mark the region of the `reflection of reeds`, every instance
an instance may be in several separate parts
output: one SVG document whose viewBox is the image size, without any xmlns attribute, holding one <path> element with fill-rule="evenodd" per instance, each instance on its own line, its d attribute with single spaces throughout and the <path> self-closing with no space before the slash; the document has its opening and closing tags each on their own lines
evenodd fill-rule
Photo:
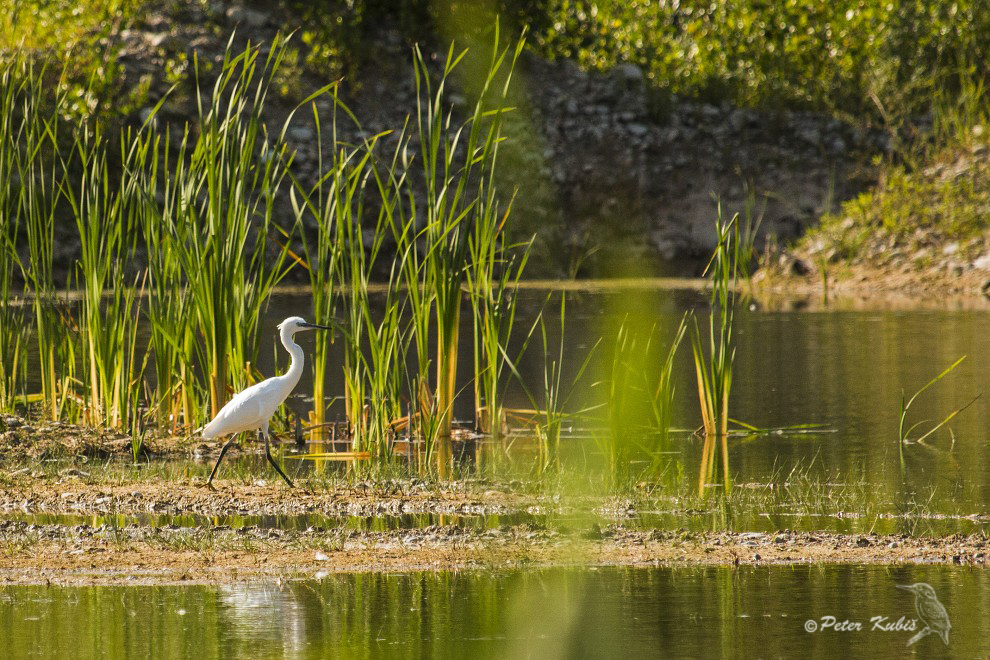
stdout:
<svg viewBox="0 0 990 660">
<path fill-rule="evenodd" d="M 717 246 L 706 271 L 710 276 L 712 285 L 711 304 L 708 326 L 708 344 L 706 352 L 700 328 L 695 318 L 692 336 L 692 345 L 705 438 L 699 480 L 699 494 L 704 494 L 706 484 L 713 482 L 718 472 L 716 454 L 721 453 L 722 479 L 727 493 L 730 487 L 728 444 L 729 399 L 732 382 L 732 367 L 734 358 L 733 333 L 734 308 L 733 289 L 737 279 L 739 240 L 738 215 L 727 221 L 723 220 L 720 205 L 716 222 Z"/>
</svg>

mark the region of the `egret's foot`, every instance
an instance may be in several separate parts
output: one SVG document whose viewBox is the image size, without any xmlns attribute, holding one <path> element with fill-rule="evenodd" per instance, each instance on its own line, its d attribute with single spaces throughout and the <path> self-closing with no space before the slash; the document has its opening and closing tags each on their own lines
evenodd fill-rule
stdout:
<svg viewBox="0 0 990 660">
<path fill-rule="evenodd" d="M 290 489 L 294 489 L 295 487 L 294 483 L 283 473 L 281 469 L 276 466 L 276 470 L 286 483 Z"/>
</svg>

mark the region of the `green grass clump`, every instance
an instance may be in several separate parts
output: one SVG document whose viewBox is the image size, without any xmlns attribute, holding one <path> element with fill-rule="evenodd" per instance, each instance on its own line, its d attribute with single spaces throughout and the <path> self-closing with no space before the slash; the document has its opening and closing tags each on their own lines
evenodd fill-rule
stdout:
<svg viewBox="0 0 990 660">
<path fill-rule="evenodd" d="M 699 495 L 704 495 L 706 486 L 712 482 L 718 474 L 716 455 L 721 454 L 721 474 L 726 494 L 730 488 L 728 445 L 729 401 L 733 377 L 733 366 L 735 354 L 734 337 L 735 292 L 739 271 L 739 234 L 738 215 L 727 221 L 723 219 L 720 205 L 716 225 L 718 244 L 707 270 L 712 282 L 711 307 L 707 332 L 707 351 L 700 327 L 695 319 L 692 336 L 692 345 L 705 441 L 699 480 Z"/>
<path fill-rule="evenodd" d="M 902 166 L 893 166 L 886 171 L 877 187 L 844 203 L 838 212 L 824 217 L 817 235 L 824 237 L 839 251 L 840 256 L 857 257 L 864 231 L 880 230 L 897 238 L 908 238 L 920 229 L 944 239 L 963 240 L 975 237 L 990 227 L 990 159 L 953 149 L 945 151 L 937 160 L 920 170 L 908 171 Z"/>
</svg>

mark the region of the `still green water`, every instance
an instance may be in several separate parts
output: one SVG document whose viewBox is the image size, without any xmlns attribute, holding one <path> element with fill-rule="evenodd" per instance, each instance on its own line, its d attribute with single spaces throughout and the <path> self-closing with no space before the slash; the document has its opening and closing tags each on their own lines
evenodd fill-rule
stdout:
<svg viewBox="0 0 990 660">
<path fill-rule="evenodd" d="M 730 470 L 736 484 L 785 484 L 799 474 L 824 484 L 853 485 L 878 510 L 901 516 L 922 509 L 948 515 L 990 515 L 990 397 L 987 358 L 990 354 L 990 310 L 843 311 L 794 309 L 769 311 L 743 301 L 738 306 L 735 329 L 736 349 L 730 417 L 761 428 L 821 423 L 829 433 L 772 435 L 730 440 Z M 642 288 L 567 292 L 562 387 L 569 396 L 568 409 L 579 410 L 603 404 L 610 360 L 609 345 L 623 319 L 632 327 L 647 330 L 656 327 L 659 341 L 668 342 L 685 311 L 693 310 L 704 328 L 708 297 L 697 291 Z M 968 358 L 943 380 L 919 397 L 907 418 L 908 426 L 921 421 L 916 437 L 960 406 L 976 401 L 924 445 L 904 445 L 903 460 L 898 439 L 899 404 L 963 355 Z M 559 292 L 521 291 L 512 355 L 543 309 L 552 358 L 559 338 Z M 701 425 L 690 342 L 685 339 L 675 361 L 675 428 L 694 429 Z M 669 448 L 670 465 L 687 476 L 697 474 L 702 443 L 682 433 Z M 545 362 L 541 347 L 531 345 L 518 361 L 519 374 L 538 400 L 543 387 Z M 578 429 L 569 444 L 578 448 L 575 464 L 583 468 L 604 462 L 589 439 L 595 422 L 581 419 L 567 425 Z M 465 350 L 459 366 L 460 392 L 457 414 L 462 419 L 472 418 L 471 354 Z M 267 323 L 273 328 L 281 318 L 310 304 L 304 296 L 274 299 Z M 509 405 L 532 407 L 532 403 L 510 379 Z M 571 381 L 590 350 L 595 354 L 582 379 Z M 917 532 L 925 529 L 883 522 L 889 532 Z M 781 519 L 768 527 L 809 527 L 808 522 Z M 528 469 L 533 461 L 520 441 L 521 464 Z M 462 315 L 462 334 L 471 337 L 470 314 Z M 338 369 L 330 368 L 329 383 L 339 381 Z M 275 364 L 265 364 L 261 370 L 274 374 Z M 659 365 L 643 364 L 643 369 L 659 369 Z"/>
<path fill-rule="evenodd" d="M 0 589 L 0 633 L 7 658 L 562 658 L 741 657 L 790 658 L 809 653 L 825 657 L 902 657 L 908 655 L 974 657 L 990 655 L 990 622 L 985 615 L 990 589 L 990 572 L 960 568 L 925 566 L 893 567 L 806 567 L 553 569 L 535 571 L 333 575 L 301 582 L 179 587 L 9 587 Z M 916 612 L 913 594 L 896 588 L 896 584 L 930 583 L 952 622 L 947 646 L 938 635 L 927 635 L 908 648 L 908 640 L 924 627 Z M 806 632 L 808 619 L 819 625 L 827 618 L 861 624 L 862 630 Z M 885 622 L 917 620 L 915 631 L 873 631 L 872 617 L 886 617 Z"/>
</svg>

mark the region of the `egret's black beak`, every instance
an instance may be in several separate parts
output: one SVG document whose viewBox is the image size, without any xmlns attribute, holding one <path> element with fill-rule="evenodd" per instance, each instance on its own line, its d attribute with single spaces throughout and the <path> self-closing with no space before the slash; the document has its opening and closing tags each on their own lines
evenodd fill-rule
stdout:
<svg viewBox="0 0 990 660">
<path fill-rule="evenodd" d="M 334 330 L 334 327 L 322 325 L 310 323 L 301 323 L 299 327 L 314 329 Z"/>
</svg>

